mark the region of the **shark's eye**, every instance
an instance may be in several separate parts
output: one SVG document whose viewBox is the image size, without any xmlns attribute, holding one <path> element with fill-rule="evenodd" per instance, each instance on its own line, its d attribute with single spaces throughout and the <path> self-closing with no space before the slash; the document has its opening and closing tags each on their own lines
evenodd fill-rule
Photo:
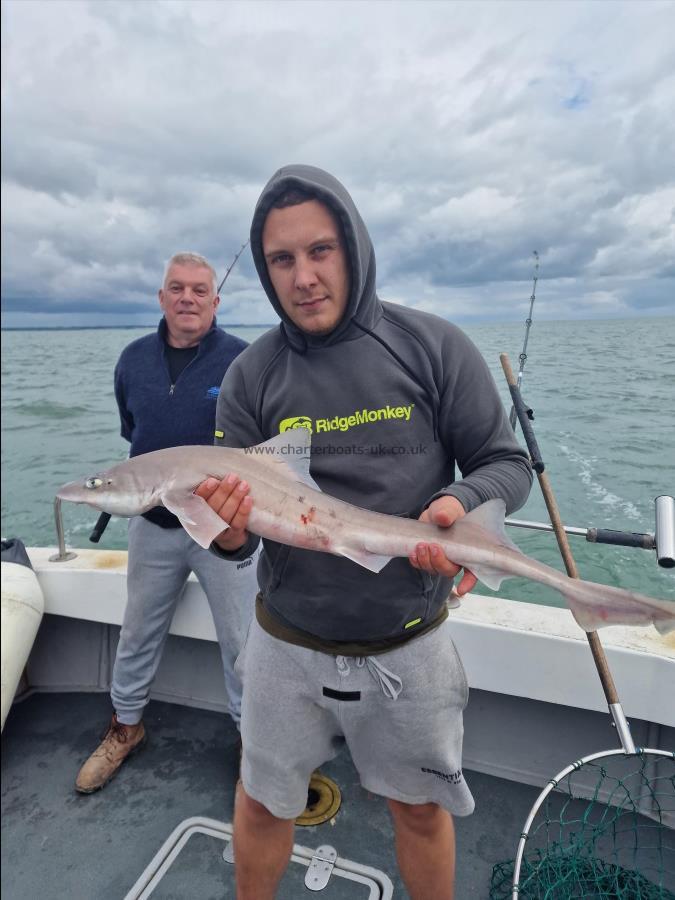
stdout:
<svg viewBox="0 0 675 900">
<path fill-rule="evenodd" d="M 95 489 L 99 487 L 103 484 L 102 480 L 98 477 L 94 476 L 89 478 L 85 482 L 85 487 L 88 489 Z"/>
</svg>

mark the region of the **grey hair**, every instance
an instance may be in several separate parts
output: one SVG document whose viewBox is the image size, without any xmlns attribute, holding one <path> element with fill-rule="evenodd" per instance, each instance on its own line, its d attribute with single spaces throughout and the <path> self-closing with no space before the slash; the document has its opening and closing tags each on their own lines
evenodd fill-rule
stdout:
<svg viewBox="0 0 675 900">
<path fill-rule="evenodd" d="M 165 284 L 169 269 L 173 265 L 189 265 L 207 268 L 210 272 L 212 277 L 214 293 L 217 293 L 218 283 L 217 275 L 214 268 L 204 256 L 193 252 L 179 252 L 171 257 L 166 264 L 163 282 Z"/>
</svg>

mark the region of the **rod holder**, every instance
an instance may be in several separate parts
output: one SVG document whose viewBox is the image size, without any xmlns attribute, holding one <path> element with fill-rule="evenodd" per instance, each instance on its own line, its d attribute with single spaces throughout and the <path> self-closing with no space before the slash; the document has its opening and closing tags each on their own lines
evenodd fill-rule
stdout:
<svg viewBox="0 0 675 900">
<path fill-rule="evenodd" d="M 61 508 L 61 499 L 57 496 L 54 501 L 54 512 L 58 546 L 60 552 L 49 557 L 49 562 L 60 562 L 70 560 L 76 558 L 77 554 L 66 550 Z"/>
<path fill-rule="evenodd" d="M 672 496 L 660 495 L 655 498 L 655 538 L 657 561 L 660 566 L 666 568 L 675 568 L 675 500 Z"/>
</svg>

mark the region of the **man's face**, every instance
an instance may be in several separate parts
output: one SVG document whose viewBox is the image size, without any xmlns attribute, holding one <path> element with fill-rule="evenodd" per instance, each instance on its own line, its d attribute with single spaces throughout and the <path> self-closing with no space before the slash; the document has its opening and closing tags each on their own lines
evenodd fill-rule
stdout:
<svg viewBox="0 0 675 900">
<path fill-rule="evenodd" d="M 166 319 L 168 334 L 168 342 L 171 346 L 188 347 L 199 343 L 211 326 L 219 300 L 214 287 L 212 272 L 204 266 L 174 263 L 168 269 L 163 287 L 159 292 L 159 300 Z"/>
<path fill-rule="evenodd" d="M 343 317 L 348 301 L 350 285 L 349 271 L 342 233 L 334 216 L 326 205 L 315 199 L 301 204 L 281 209 L 271 209 L 265 221 L 262 237 L 263 247 L 269 276 L 283 310 L 295 325 L 304 332 L 320 335 L 332 332 Z"/>
</svg>

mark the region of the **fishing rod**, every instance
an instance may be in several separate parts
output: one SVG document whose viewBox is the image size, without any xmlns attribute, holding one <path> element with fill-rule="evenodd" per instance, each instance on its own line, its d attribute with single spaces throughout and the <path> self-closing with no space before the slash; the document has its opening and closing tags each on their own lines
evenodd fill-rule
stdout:
<svg viewBox="0 0 675 900">
<path fill-rule="evenodd" d="M 217 293 L 219 294 L 225 283 L 230 273 L 244 249 L 249 245 L 250 239 L 241 246 L 239 250 L 236 254 L 232 262 L 226 271 L 224 276 L 217 289 Z"/>
<path fill-rule="evenodd" d="M 519 389 L 523 380 L 524 369 L 527 358 L 527 347 L 530 329 L 532 324 L 532 316 L 539 270 L 539 255 L 537 250 L 533 250 L 535 261 L 532 291 L 530 298 L 530 306 L 528 316 L 526 320 L 526 327 L 523 347 L 519 357 L 519 369 L 516 381 L 516 385 Z M 515 432 L 517 421 L 517 412 L 514 404 L 510 412 L 509 418 L 511 426 Z M 531 417 L 531 411 L 527 414 Z"/>
<path fill-rule="evenodd" d="M 109 523 L 111 517 L 110 514 L 104 512 L 99 516 L 89 537 L 89 541 L 93 543 L 98 543 Z M 247 240 L 239 249 L 229 267 L 228 267 L 222 280 L 218 286 L 216 293 L 219 294 L 241 254 L 251 241 Z"/>
</svg>

